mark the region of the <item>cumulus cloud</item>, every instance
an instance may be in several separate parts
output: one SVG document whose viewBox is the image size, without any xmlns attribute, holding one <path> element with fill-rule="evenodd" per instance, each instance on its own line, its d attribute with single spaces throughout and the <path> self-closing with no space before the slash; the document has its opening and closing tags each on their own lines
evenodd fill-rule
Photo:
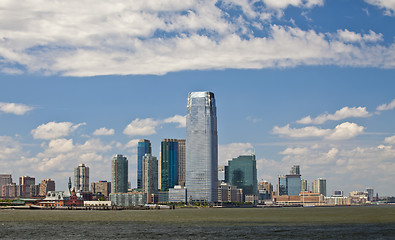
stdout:
<svg viewBox="0 0 395 240">
<path fill-rule="evenodd" d="M 125 144 L 124 149 L 130 148 L 134 149 L 132 148 L 137 148 L 139 140 L 140 139 L 133 139 L 131 140 L 127 143 Z"/>
<path fill-rule="evenodd" d="M 218 159 L 219 165 L 227 165 L 227 161 L 237 157 L 241 155 L 249 155 L 253 153 L 253 145 L 250 143 L 230 143 L 232 144 L 220 145 L 218 147 Z"/>
<path fill-rule="evenodd" d="M 183 128 L 186 127 L 186 116 L 176 115 L 172 116 L 174 117 L 170 117 L 162 121 L 165 123 L 177 123 L 179 128 Z"/>
<path fill-rule="evenodd" d="M 395 145 L 395 134 L 394 136 L 388 137 L 386 137 L 384 142 L 392 145 Z"/>
<path fill-rule="evenodd" d="M 374 5 L 382 9 L 384 9 L 384 14 L 390 16 L 395 16 L 395 1 L 393 0 L 366 0 L 364 1 L 370 4 Z"/>
<path fill-rule="evenodd" d="M 74 125 L 73 123 L 69 122 L 49 122 L 45 124 L 42 124 L 35 129 L 32 130 L 31 133 L 35 139 L 43 139 L 47 140 L 52 139 L 68 136 L 69 134 L 73 132 L 81 126 L 86 124 L 87 123 L 82 123 Z"/>
<path fill-rule="evenodd" d="M 108 129 L 104 127 L 99 129 L 98 129 L 94 131 L 93 135 L 100 136 L 105 136 L 114 135 L 115 132 L 114 129 Z"/>
<path fill-rule="evenodd" d="M 283 151 L 278 154 L 287 155 L 302 155 L 307 153 L 308 151 L 309 150 L 305 147 L 298 147 L 294 148 L 287 148 Z"/>
<path fill-rule="evenodd" d="M 393 100 L 389 103 L 387 104 L 383 104 L 377 107 L 376 110 L 381 111 L 391 110 L 395 108 L 395 99 Z"/>
<path fill-rule="evenodd" d="M 337 33 L 339 39 L 345 42 L 373 42 L 382 41 L 383 39 L 383 34 L 379 33 L 379 34 L 376 33 L 371 30 L 370 29 L 369 34 L 363 34 L 353 32 L 346 29 L 344 30 L 338 30 Z"/>
<path fill-rule="evenodd" d="M 320 137 L 331 140 L 344 140 L 356 137 L 364 132 L 364 127 L 354 123 L 346 122 L 336 126 L 334 129 L 324 129 L 316 127 L 310 126 L 302 128 L 290 128 L 289 124 L 283 127 L 275 126 L 272 131 L 272 133 L 285 137 L 298 138 L 303 138 Z"/>
<path fill-rule="evenodd" d="M 160 123 L 160 122 L 151 118 L 141 119 L 138 118 L 134 120 L 129 124 L 127 126 L 124 130 L 123 133 L 130 136 L 143 136 L 156 134 L 156 128 Z"/>
<path fill-rule="evenodd" d="M 297 123 L 304 124 L 322 124 L 329 120 L 341 120 L 352 117 L 368 117 L 372 115 L 366 110 L 366 107 L 353 107 L 351 108 L 347 107 L 343 107 L 343 108 L 337 111 L 333 114 L 324 114 L 320 115 L 313 119 L 309 116 L 303 118 L 297 121 Z"/>
<path fill-rule="evenodd" d="M 368 66 L 386 68 L 395 68 L 395 44 L 380 45 L 376 42 L 382 39 L 382 35 L 371 31 L 367 34 L 340 31 L 341 38 L 336 34 L 270 24 L 270 19 L 273 14 L 269 9 L 280 11 L 290 6 L 302 8 L 310 8 L 323 5 L 324 0 L 263 0 L 265 5 L 264 9 L 255 5 L 256 1 L 243 1 L 229 0 L 222 4 L 217 1 L 178 1 L 162 0 L 159 5 L 157 0 L 132 1 L 120 0 L 98 3 L 92 0 L 82 1 L 71 0 L 66 3 L 42 0 L 38 3 L 32 0 L 26 0 L 15 4 L 11 1 L 0 2 L 1 11 L 0 22 L 13 24 L 0 24 L 0 31 L 3 37 L 0 41 L 0 55 L 3 60 L 0 65 L 0 70 L 13 69 L 22 67 L 25 71 L 72 76 L 80 76 L 146 74 L 164 74 L 177 71 L 188 70 L 221 69 L 229 68 L 244 69 L 278 68 L 306 65 Z M 250 27 L 265 29 L 267 36 L 257 35 Z M 355 38 L 372 44 L 356 44 Z M 238 6 L 242 6 L 243 18 L 239 13 Z M 228 8 L 229 4 L 237 7 Z"/>
<path fill-rule="evenodd" d="M 18 115 L 22 115 L 29 111 L 33 110 L 33 107 L 28 106 L 24 104 L 12 103 L 10 103 L 0 102 L 0 111 L 5 113 Z"/>
</svg>

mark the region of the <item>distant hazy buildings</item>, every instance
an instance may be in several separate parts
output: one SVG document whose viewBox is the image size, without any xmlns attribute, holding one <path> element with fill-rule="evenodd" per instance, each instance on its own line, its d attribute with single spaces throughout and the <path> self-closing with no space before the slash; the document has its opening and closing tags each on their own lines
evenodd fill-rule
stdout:
<svg viewBox="0 0 395 240">
<path fill-rule="evenodd" d="M 324 196 L 326 196 L 326 179 L 320 178 L 316 179 L 312 182 L 312 192 L 315 193 L 319 193 L 323 195 Z"/>
<path fill-rule="evenodd" d="M 49 191 L 55 191 L 55 181 L 54 181 L 50 179 L 46 179 L 41 181 L 39 188 L 39 195 L 42 196 L 46 196 Z"/>
<path fill-rule="evenodd" d="M 308 184 L 307 180 L 302 179 L 301 182 L 301 191 L 308 191 L 309 190 L 308 185 Z"/>
<path fill-rule="evenodd" d="M 145 139 L 140 139 L 138 143 L 137 163 L 137 187 L 138 189 L 142 189 L 142 183 L 143 165 L 143 156 L 146 154 L 152 154 L 152 150 L 150 141 Z"/>
<path fill-rule="evenodd" d="M 128 162 L 127 158 L 122 155 L 118 154 L 118 155 L 114 156 L 111 161 L 111 193 L 126 193 L 128 190 Z"/>
<path fill-rule="evenodd" d="M 79 164 L 79 166 L 74 168 L 74 178 L 75 190 L 78 191 L 85 192 L 89 192 L 89 167 L 85 166 L 85 164 Z"/>
<path fill-rule="evenodd" d="M 4 196 L 3 193 L 3 186 L 7 185 L 12 183 L 12 178 L 11 174 L 0 174 L 0 196 Z"/>
<path fill-rule="evenodd" d="M 228 162 L 228 166 L 225 166 L 225 181 L 231 185 L 243 189 L 243 195 L 257 195 L 258 191 L 257 184 L 257 172 L 255 155 L 253 154 L 249 155 L 240 156 L 229 161 Z"/>
<path fill-rule="evenodd" d="M 35 185 L 35 179 L 34 177 L 26 176 L 21 176 L 19 179 L 19 195 L 25 197 L 32 197 L 38 195 L 38 186 Z"/>
<path fill-rule="evenodd" d="M 188 94 L 186 125 L 186 185 L 188 192 L 188 200 L 199 201 L 216 202 L 218 197 L 218 150 L 217 127 L 216 105 L 215 101 L 214 94 L 210 92 L 192 92 Z"/>
</svg>

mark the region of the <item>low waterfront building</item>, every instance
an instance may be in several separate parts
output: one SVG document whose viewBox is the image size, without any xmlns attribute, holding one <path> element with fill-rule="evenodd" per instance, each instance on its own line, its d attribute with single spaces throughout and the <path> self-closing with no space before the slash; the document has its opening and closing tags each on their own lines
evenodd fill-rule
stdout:
<svg viewBox="0 0 395 240">
<path fill-rule="evenodd" d="M 84 206 L 95 207 L 111 207 L 111 201 L 84 201 Z"/>
<path fill-rule="evenodd" d="M 338 206 L 351 205 L 351 198 L 343 196 L 333 196 L 329 197 L 325 197 L 325 202 L 326 200 L 327 205 L 334 205 Z"/>
<path fill-rule="evenodd" d="M 158 203 L 168 203 L 169 201 L 169 192 L 167 191 L 158 191 Z"/>
<path fill-rule="evenodd" d="M 70 192 L 71 191 L 68 190 L 64 191 L 49 191 L 44 199 L 38 203 L 39 206 L 48 207 L 53 207 L 72 206 L 83 206 L 84 204 L 83 198 L 80 194 L 75 192 L 74 190 Z"/>
<path fill-rule="evenodd" d="M 187 190 L 186 188 L 181 186 L 182 185 L 177 185 L 173 187 L 175 188 L 169 188 L 169 192 L 168 196 L 169 200 L 167 201 L 172 202 L 180 202 L 187 203 Z"/>
<path fill-rule="evenodd" d="M 243 190 L 242 188 L 238 188 L 235 186 L 230 185 L 230 184 L 225 182 L 221 182 L 218 187 L 218 202 L 242 202 L 243 200 Z"/>
<path fill-rule="evenodd" d="M 311 205 L 323 205 L 325 204 L 325 200 L 323 195 L 319 193 L 312 193 L 311 191 L 308 191 L 304 192 L 300 192 L 299 196 L 289 195 L 273 196 L 273 200 L 276 204 L 283 205 L 306 205 L 304 204 Z"/>
<path fill-rule="evenodd" d="M 130 192 L 126 193 L 111 193 L 110 196 L 110 200 L 112 205 L 123 207 L 136 206 L 143 206 L 146 202 L 146 196 L 147 195 L 142 192 Z"/>
</svg>

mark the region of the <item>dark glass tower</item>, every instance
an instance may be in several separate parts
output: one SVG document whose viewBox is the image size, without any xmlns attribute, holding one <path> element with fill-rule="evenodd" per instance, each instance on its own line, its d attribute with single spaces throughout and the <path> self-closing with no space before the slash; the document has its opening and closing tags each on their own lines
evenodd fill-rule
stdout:
<svg viewBox="0 0 395 240">
<path fill-rule="evenodd" d="M 146 154 L 151 154 L 152 150 L 150 141 L 145 139 L 140 139 L 138 143 L 137 166 L 137 187 L 138 189 L 142 189 L 143 173 L 143 156 Z"/>
<path fill-rule="evenodd" d="M 196 201 L 217 202 L 218 196 L 218 150 L 217 127 L 216 105 L 215 101 L 214 94 L 210 92 L 191 92 L 188 96 L 186 126 L 186 186 L 188 190 L 188 201 Z"/>
<path fill-rule="evenodd" d="M 111 180 L 111 193 L 126 193 L 128 190 L 128 162 L 127 158 L 122 155 L 119 154 L 114 157 L 113 158 L 111 162 L 111 169 L 112 173 Z"/>
<path fill-rule="evenodd" d="M 166 191 L 170 188 L 172 188 L 179 183 L 179 142 L 175 139 L 163 139 L 161 143 L 161 191 Z"/>
<path fill-rule="evenodd" d="M 228 166 L 225 167 L 225 181 L 231 185 L 236 186 L 243 189 L 243 195 L 248 195 L 252 194 L 256 195 L 258 190 L 257 185 L 257 172 L 255 155 L 248 155 L 244 156 L 240 156 L 229 161 L 228 162 Z"/>
</svg>

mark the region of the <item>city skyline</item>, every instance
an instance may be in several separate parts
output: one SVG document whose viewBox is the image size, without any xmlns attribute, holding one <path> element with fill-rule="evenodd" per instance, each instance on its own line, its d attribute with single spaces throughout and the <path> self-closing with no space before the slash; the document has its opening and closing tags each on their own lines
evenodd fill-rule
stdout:
<svg viewBox="0 0 395 240">
<path fill-rule="evenodd" d="M 217 104 L 219 165 L 225 165 L 227 161 L 240 155 L 255 153 L 258 179 L 277 183 L 277 175 L 286 173 L 294 165 L 300 165 L 302 177 L 310 182 L 318 178 L 327 179 L 327 193 L 337 190 L 348 192 L 372 187 L 381 195 L 395 195 L 393 188 L 389 183 L 395 181 L 395 97 L 394 8 L 385 1 L 321 0 L 280 1 L 265 0 L 259 1 L 176 1 L 166 0 L 160 5 L 151 0 L 139 2 L 132 6 L 120 0 L 120 4 L 70 1 L 64 6 L 57 2 L 34 3 L 24 1 L 16 5 L 9 2 L 0 3 L 2 22 L 0 40 L 0 174 L 12 174 L 14 180 L 21 176 L 34 176 L 37 182 L 49 178 L 55 180 L 57 188 L 64 189 L 76 166 L 82 162 L 90 167 L 90 181 L 111 180 L 110 161 L 115 154 L 123 154 L 129 161 L 129 180 L 134 188 L 137 184 L 137 147 L 139 139 L 149 139 L 152 144 L 152 155 L 159 159 L 161 139 L 186 139 L 186 101 L 188 92 L 207 91 L 215 93 Z"/>
</svg>

